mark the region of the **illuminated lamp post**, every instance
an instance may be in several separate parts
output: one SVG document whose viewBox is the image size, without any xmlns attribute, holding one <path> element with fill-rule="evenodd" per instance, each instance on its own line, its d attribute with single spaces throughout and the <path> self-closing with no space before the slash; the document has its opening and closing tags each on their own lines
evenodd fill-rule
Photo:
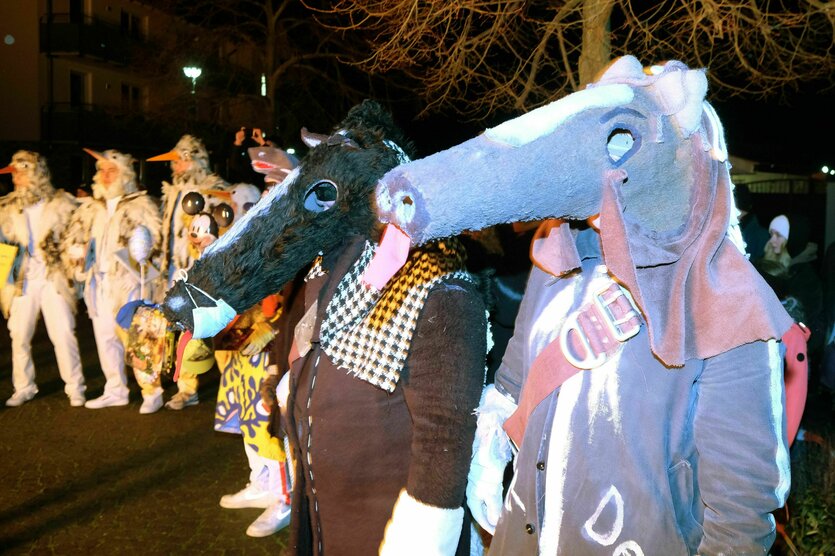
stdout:
<svg viewBox="0 0 835 556">
<path fill-rule="evenodd" d="M 192 86 L 191 93 L 195 94 L 196 81 L 202 74 L 202 69 L 198 67 L 188 66 L 182 68 L 184 73 L 186 77 L 190 78 L 192 82 Z"/>
<path fill-rule="evenodd" d="M 197 118 L 197 102 L 195 92 L 197 79 L 202 75 L 202 69 L 194 66 L 187 66 L 182 68 L 185 76 L 191 79 L 192 87 L 191 89 L 192 99 L 190 110 L 191 114 L 191 121 L 192 127 L 195 123 Z"/>
</svg>

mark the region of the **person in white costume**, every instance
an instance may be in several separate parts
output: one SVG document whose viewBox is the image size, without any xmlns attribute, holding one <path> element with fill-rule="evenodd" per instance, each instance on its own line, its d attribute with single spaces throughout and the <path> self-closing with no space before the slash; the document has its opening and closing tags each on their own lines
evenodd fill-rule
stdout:
<svg viewBox="0 0 835 556">
<path fill-rule="evenodd" d="M 160 224 L 159 209 L 156 201 L 138 188 L 131 155 L 109 150 L 102 153 L 85 149 L 96 161 L 97 171 L 93 179 L 93 198 L 85 198 L 72 217 L 65 241 L 65 250 L 72 261 L 76 280 L 84 283 L 84 299 L 92 321 L 99 359 L 106 381 L 103 395 L 84 404 L 91 409 L 127 405 L 129 400 L 125 364 L 124 339 L 115 317 L 125 303 L 139 299 L 143 290 L 147 296 L 151 293 L 148 287 L 142 288 L 138 261 L 133 259 L 134 250 L 128 248 L 131 238 L 138 237 L 150 238 L 151 257 L 160 239 Z M 162 390 L 147 392 L 143 390 L 144 402 L 140 411 L 144 413 L 147 405 L 161 404 Z"/>
<path fill-rule="evenodd" d="M 11 173 L 15 190 L 0 199 L 0 242 L 18 247 L 15 263 L 17 272 L 11 271 L 6 282 L 0 286 L 0 306 L 7 321 L 11 339 L 13 394 L 6 402 L 6 406 L 17 407 L 32 399 L 38 391 L 35 381 L 35 370 L 31 354 L 31 342 L 39 315 L 42 313 L 49 337 L 53 344 L 60 375 L 65 383 L 65 391 L 73 407 L 84 405 L 86 389 L 75 331 L 75 298 L 63 264 L 59 242 L 76 204 L 73 196 L 52 186 L 46 160 L 37 153 L 22 150 L 14 153 L 10 165 L 0 169 L 0 173 Z"/>
<path fill-rule="evenodd" d="M 163 214 L 162 219 L 162 230 L 161 287 L 157 288 L 158 301 L 162 301 L 162 297 L 173 282 L 174 274 L 177 270 L 190 268 L 195 258 L 193 250 L 189 249 L 188 235 L 192 217 L 183 210 L 182 202 L 187 193 L 200 192 L 206 200 L 205 212 L 211 213 L 214 208 L 224 200 L 219 197 L 205 194 L 212 191 L 225 191 L 229 185 L 218 175 L 211 173 L 208 152 L 201 140 L 191 135 L 183 135 L 171 151 L 148 159 L 149 162 L 169 161 L 172 169 L 172 183 L 163 182 L 162 189 Z M 197 387 L 198 381 L 197 375 L 182 369 L 177 381 L 178 391 L 165 405 L 168 409 L 179 410 L 198 403 Z"/>
</svg>

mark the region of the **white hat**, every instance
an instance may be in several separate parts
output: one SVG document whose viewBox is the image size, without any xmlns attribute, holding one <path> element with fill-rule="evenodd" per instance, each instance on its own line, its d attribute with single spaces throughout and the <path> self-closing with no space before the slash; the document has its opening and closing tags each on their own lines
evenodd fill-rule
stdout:
<svg viewBox="0 0 835 556">
<path fill-rule="evenodd" d="M 778 233 L 788 241 L 789 236 L 790 226 L 788 218 L 784 215 L 779 215 L 773 219 L 769 225 L 769 232 L 774 231 Z"/>
</svg>

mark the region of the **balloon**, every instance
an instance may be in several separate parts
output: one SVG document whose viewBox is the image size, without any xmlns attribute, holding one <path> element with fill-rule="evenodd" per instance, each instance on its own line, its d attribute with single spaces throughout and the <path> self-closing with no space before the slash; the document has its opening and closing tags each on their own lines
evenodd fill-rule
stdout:
<svg viewBox="0 0 835 556">
<path fill-rule="evenodd" d="M 128 250 L 131 257 L 140 263 L 144 263 L 147 259 L 152 248 L 153 243 L 150 232 L 145 226 L 138 226 L 133 232 L 128 242 Z"/>
<path fill-rule="evenodd" d="M 200 213 L 203 209 L 205 205 L 205 201 L 202 195 L 195 191 L 193 191 L 186 194 L 183 198 L 181 203 L 184 212 L 189 215 L 194 215 Z"/>
<path fill-rule="evenodd" d="M 214 207 L 212 214 L 219 227 L 226 227 L 230 225 L 234 218 L 234 212 L 231 206 L 226 203 L 220 203 Z"/>
</svg>

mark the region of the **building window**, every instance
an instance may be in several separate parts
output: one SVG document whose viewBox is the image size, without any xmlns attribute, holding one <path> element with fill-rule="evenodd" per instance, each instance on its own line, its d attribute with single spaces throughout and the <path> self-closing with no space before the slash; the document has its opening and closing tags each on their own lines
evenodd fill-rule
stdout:
<svg viewBox="0 0 835 556">
<path fill-rule="evenodd" d="M 83 8 L 83 0 L 70 0 L 69 5 L 69 18 L 71 23 L 79 24 L 83 22 L 84 13 Z"/>
<path fill-rule="evenodd" d="M 142 21 L 143 18 L 135 14 L 133 14 L 123 9 L 121 12 L 121 19 L 120 26 L 123 36 L 138 40 L 144 39 L 144 35 Z"/>
<path fill-rule="evenodd" d="M 121 86 L 121 99 L 122 111 L 125 113 L 132 113 L 141 112 L 142 108 L 141 96 L 141 91 L 140 87 L 124 83 Z"/>
<path fill-rule="evenodd" d="M 70 105 L 74 108 L 81 108 L 87 101 L 87 86 L 86 88 L 87 75 L 84 73 L 70 71 L 69 95 Z"/>
</svg>

